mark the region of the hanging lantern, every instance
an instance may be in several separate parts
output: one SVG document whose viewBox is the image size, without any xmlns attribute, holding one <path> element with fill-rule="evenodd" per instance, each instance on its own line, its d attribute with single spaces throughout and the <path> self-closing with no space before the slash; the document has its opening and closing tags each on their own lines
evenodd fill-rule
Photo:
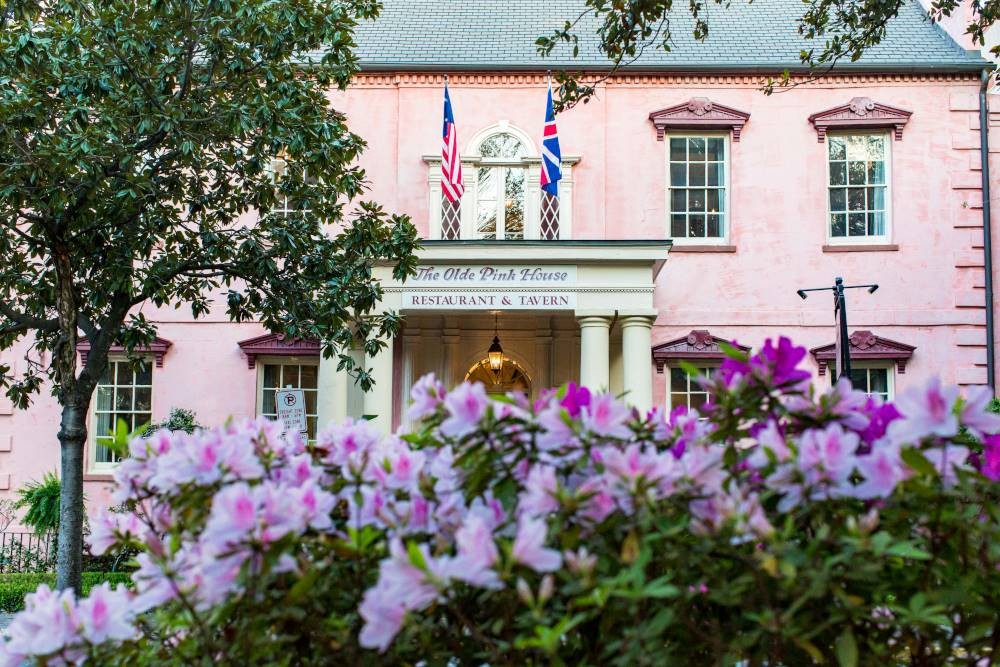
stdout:
<svg viewBox="0 0 1000 667">
<path fill-rule="evenodd" d="M 503 349 L 500 343 L 499 337 L 495 336 L 489 349 L 488 350 L 488 359 L 490 368 L 498 377 L 503 365 Z"/>
</svg>

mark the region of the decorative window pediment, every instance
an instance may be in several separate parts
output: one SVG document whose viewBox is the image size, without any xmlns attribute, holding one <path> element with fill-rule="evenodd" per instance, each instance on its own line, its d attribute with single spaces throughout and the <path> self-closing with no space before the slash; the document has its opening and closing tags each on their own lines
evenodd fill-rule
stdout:
<svg viewBox="0 0 1000 667">
<path fill-rule="evenodd" d="M 900 374 L 905 373 L 906 364 L 913 354 L 916 347 L 881 337 L 867 330 L 860 330 L 851 334 L 849 338 L 851 359 L 866 361 L 891 361 L 895 363 Z M 825 375 L 828 367 L 835 365 L 836 361 L 836 344 L 832 343 L 821 347 L 813 348 L 810 352 L 819 365 L 819 375 Z"/>
<path fill-rule="evenodd" d="M 134 355 L 152 355 L 154 359 L 156 368 L 161 368 L 163 365 L 163 358 L 168 349 L 172 346 L 172 342 L 162 338 L 156 337 L 150 345 L 136 347 L 133 351 Z M 80 355 L 82 364 L 86 364 L 89 357 L 91 346 L 90 342 L 85 338 L 78 340 L 77 349 Z M 125 348 L 120 345 L 112 345 L 109 350 L 109 354 L 125 354 Z"/>
<path fill-rule="evenodd" d="M 689 101 L 651 113 L 648 117 L 656 128 L 658 140 L 662 141 L 669 129 L 730 130 L 733 142 L 739 142 L 741 132 L 751 114 L 712 101 L 704 97 L 693 97 Z"/>
<path fill-rule="evenodd" d="M 713 336 L 708 330 L 692 330 L 688 335 L 661 344 L 653 347 L 652 354 L 658 373 L 663 373 L 665 366 L 672 362 L 681 361 L 688 361 L 696 364 L 700 362 L 720 363 L 727 357 L 719 346 L 720 342 L 732 345 L 730 341 Z M 749 353 L 749 347 L 737 345 L 739 349 Z"/>
<path fill-rule="evenodd" d="M 320 343 L 317 339 L 305 338 L 290 338 L 280 334 L 271 333 L 242 341 L 237 344 L 247 357 L 249 368 L 255 368 L 258 356 L 318 356 L 320 352 Z"/>
<path fill-rule="evenodd" d="M 808 118 L 816 129 L 818 142 L 824 143 L 828 130 L 842 130 L 884 128 L 892 128 L 897 141 L 902 139 L 903 129 L 913 112 L 875 102 L 867 97 L 855 97 L 846 104 L 813 114 Z"/>
</svg>

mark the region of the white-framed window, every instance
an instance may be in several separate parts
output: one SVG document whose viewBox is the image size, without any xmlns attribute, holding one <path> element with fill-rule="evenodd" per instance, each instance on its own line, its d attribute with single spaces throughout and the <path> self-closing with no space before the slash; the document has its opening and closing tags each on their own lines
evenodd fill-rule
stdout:
<svg viewBox="0 0 1000 667">
<path fill-rule="evenodd" d="M 558 197 L 551 196 L 540 188 L 541 157 L 529 135 L 504 120 L 475 134 L 462 155 L 464 194 L 458 202 L 451 202 L 443 195 L 441 184 L 441 160 L 439 155 L 424 155 L 428 170 L 430 238 L 449 240 L 467 239 L 482 240 L 555 240 L 571 238 L 573 185 L 572 170 L 579 159 L 571 156 L 562 156 L 562 178 L 558 185 Z"/>
<path fill-rule="evenodd" d="M 856 362 L 852 365 L 850 376 L 852 384 L 856 390 L 863 391 L 870 396 L 879 396 L 885 401 L 894 400 L 894 377 L 893 366 L 889 364 Z"/>
<path fill-rule="evenodd" d="M 288 358 L 265 358 L 257 362 L 258 375 L 257 386 L 257 414 L 272 419 L 277 419 L 276 392 L 280 389 L 302 389 L 304 393 L 307 427 L 307 437 L 311 440 L 316 438 L 318 415 L 318 385 L 319 359 L 290 357 Z"/>
<path fill-rule="evenodd" d="M 279 189 L 277 193 L 277 200 L 275 205 L 270 211 L 269 215 L 287 218 L 296 215 L 305 215 L 311 212 L 309 198 L 293 197 Z M 271 176 L 276 186 L 280 186 L 281 181 L 289 176 L 288 162 L 283 158 L 277 158 L 271 161 Z M 319 182 L 315 177 L 305 174 L 304 178 L 307 185 L 315 184 Z"/>
<path fill-rule="evenodd" d="M 97 386 L 93 405 L 92 440 L 90 463 L 91 468 L 97 470 L 112 468 L 121 459 L 111 448 L 119 421 L 123 422 L 129 433 L 152 422 L 152 385 L 153 363 L 152 359 L 144 359 L 135 366 L 126 359 L 112 358 Z"/>
<path fill-rule="evenodd" d="M 690 409 L 700 409 L 708 400 L 708 392 L 697 382 L 697 376 L 691 376 L 682 368 L 678 366 L 669 366 L 667 375 L 667 409 L 672 410 L 682 405 Z M 698 370 L 701 375 L 709 375 L 715 371 L 715 367 L 707 366 L 699 366 Z"/>
<path fill-rule="evenodd" d="M 723 243 L 729 236 L 729 139 L 728 133 L 668 133 L 665 138 L 667 157 L 667 198 L 669 237 L 677 243 Z"/>
<path fill-rule="evenodd" d="M 827 135 L 828 237 L 832 242 L 852 243 L 884 241 L 890 237 L 891 215 L 891 163 L 889 134 L 885 132 L 868 132 L 864 133 L 831 133 Z"/>
</svg>

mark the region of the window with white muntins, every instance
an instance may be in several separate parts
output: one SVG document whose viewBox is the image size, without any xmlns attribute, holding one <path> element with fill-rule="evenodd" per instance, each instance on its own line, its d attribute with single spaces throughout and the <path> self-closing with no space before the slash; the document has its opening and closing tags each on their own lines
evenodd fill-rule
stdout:
<svg viewBox="0 0 1000 667">
<path fill-rule="evenodd" d="M 273 420 L 277 420 L 276 392 L 281 389 L 301 389 L 304 393 L 308 439 L 312 440 L 316 439 L 318 415 L 318 360 L 300 358 L 294 361 L 276 359 L 257 364 L 258 376 L 257 414 Z"/>
<path fill-rule="evenodd" d="M 127 360 L 109 360 L 107 368 L 96 389 L 93 413 L 93 442 L 90 465 L 93 470 L 109 469 L 121 459 L 113 448 L 116 430 L 120 422 L 128 434 L 152 422 L 152 380 L 153 364 L 151 360 L 145 359 L 134 366 Z"/>
<path fill-rule="evenodd" d="M 831 241 L 852 243 L 870 241 L 886 241 L 890 235 L 890 170 L 889 137 L 886 132 L 871 133 L 831 134 L 827 136 L 828 152 L 828 235 Z"/>
<path fill-rule="evenodd" d="M 698 376 L 689 375 L 683 368 L 671 366 L 667 375 L 667 385 L 668 407 L 671 411 L 681 405 L 689 409 L 700 409 L 708 400 L 708 392 L 698 383 L 698 377 L 711 375 L 715 371 L 715 367 L 698 367 Z"/>
<path fill-rule="evenodd" d="M 465 192 L 459 201 L 451 202 L 443 195 L 441 187 L 441 156 L 424 156 L 428 169 L 430 238 L 452 240 L 466 239 L 479 240 L 555 240 L 571 238 L 573 185 L 572 168 L 579 158 L 563 156 L 558 198 L 551 196 L 540 188 L 541 158 L 529 136 L 504 120 L 474 136 L 462 158 Z"/>
<path fill-rule="evenodd" d="M 728 236 L 729 137 L 725 134 L 681 134 L 671 133 L 666 137 L 669 223 L 669 235 L 674 241 L 700 243 L 717 243 L 725 241 Z"/>
<path fill-rule="evenodd" d="M 850 376 L 851 381 L 854 388 L 871 396 L 880 397 L 884 402 L 894 399 L 894 380 L 892 366 L 881 364 L 863 364 L 859 365 L 852 365 Z"/>
</svg>

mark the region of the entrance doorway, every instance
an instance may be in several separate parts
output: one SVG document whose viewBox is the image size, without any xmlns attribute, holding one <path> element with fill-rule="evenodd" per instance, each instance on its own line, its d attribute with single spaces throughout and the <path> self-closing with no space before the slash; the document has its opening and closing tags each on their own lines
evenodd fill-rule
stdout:
<svg viewBox="0 0 1000 667">
<path fill-rule="evenodd" d="M 489 394 L 504 394 L 508 392 L 518 392 L 530 396 L 532 387 L 529 375 L 516 361 L 505 357 L 499 372 L 495 373 L 490 367 L 489 359 L 484 357 L 470 368 L 466 374 L 465 381 L 482 383 Z"/>
</svg>

